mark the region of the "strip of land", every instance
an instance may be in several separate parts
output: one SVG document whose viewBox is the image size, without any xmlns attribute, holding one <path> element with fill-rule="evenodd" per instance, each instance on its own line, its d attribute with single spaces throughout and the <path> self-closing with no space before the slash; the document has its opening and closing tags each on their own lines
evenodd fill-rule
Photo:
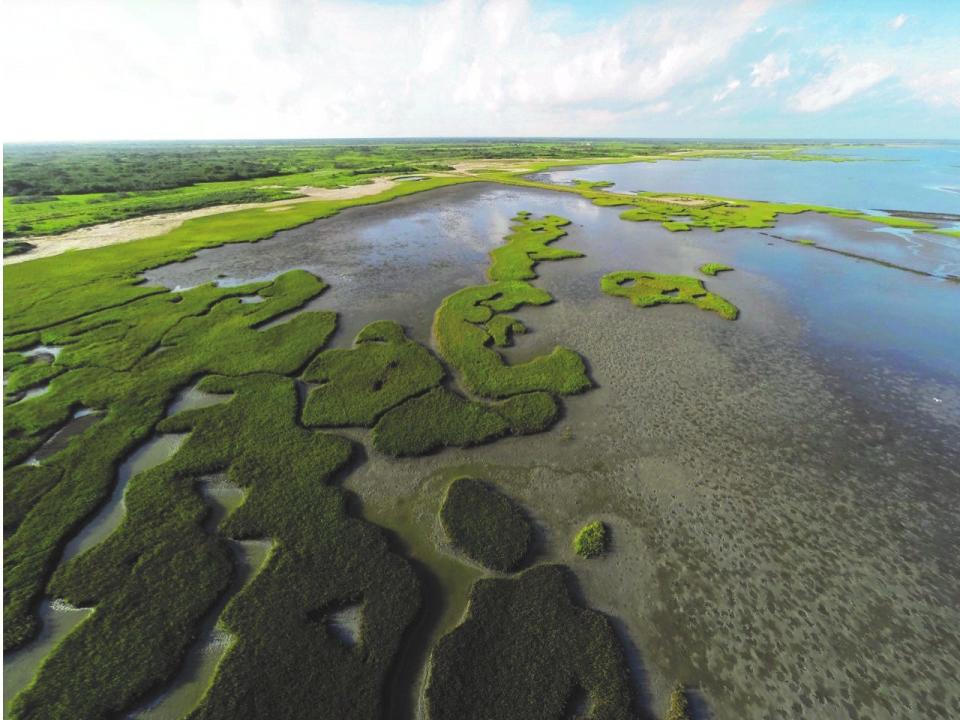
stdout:
<svg viewBox="0 0 960 720">
<path fill-rule="evenodd" d="M 82 250 L 122 243 L 165 234 L 180 227 L 186 220 L 253 208 L 266 208 L 279 211 L 290 205 L 317 200 L 344 200 L 376 195 L 394 186 L 397 182 L 388 178 L 376 178 L 371 183 L 338 188 L 302 187 L 298 189 L 300 197 L 263 203 L 252 202 L 220 205 L 185 211 L 156 214 L 81 228 L 62 234 L 33 237 L 28 241 L 36 248 L 27 253 L 5 257 L 4 264 L 12 264 L 77 250 Z"/>
</svg>

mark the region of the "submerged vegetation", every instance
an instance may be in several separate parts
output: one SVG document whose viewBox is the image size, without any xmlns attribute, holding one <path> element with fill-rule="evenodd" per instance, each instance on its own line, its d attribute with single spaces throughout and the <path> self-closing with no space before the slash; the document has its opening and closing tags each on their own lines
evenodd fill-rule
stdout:
<svg viewBox="0 0 960 720">
<path fill-rule="evenodd" d="M 531 541 L 531 526 L 521 509 L 509 498 L 487 483 L 470 478 L 457 478 L 448 488 L 440 510 L 440 520 L 444 530 L 454 547 L 472 560 L 494 570 L 505 572 L 512 570 L 524 559 Z"/>
<path fill-rule="evenodd" d="M 706 290 L 701 280 L 693 277 L 674 275 L 665 275 L 643 271 L 620 271 L 607 274 L 601 279 L 600 285 L 603 292 L 609 295 L 629 298 L 633 304 L 639 307 L 650 307 L 662 304 L 692 304 L 704 310 L 712 311 L 729 320 L 735 320 L 739 312 L 737 308 L 725 299 Z"/>
</svg>

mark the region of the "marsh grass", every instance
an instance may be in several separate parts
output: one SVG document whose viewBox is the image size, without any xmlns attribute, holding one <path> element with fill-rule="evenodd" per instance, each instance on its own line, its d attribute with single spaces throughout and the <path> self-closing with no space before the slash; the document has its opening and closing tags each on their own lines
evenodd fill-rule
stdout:
<svg viewBox="0 0 960 720">
<path fill-rule="evenodd" d="M 540 565 L 510 579 L 481 579 L 474 584 L 465 621 L 437 643 L 432 655 L 426 698 L 429 717 L 435 720 L 447 719 L 552 720 L 563 716 L 571 697 L 582 691 L 596 720 L 624 720 L 633 717 L 631 693 L 625 660 L 610 622 L 601 613 L 578 606 L 572 598 L 569 571 L 561 565 Z"/>
<path fill-rule="evenodd" d="M 488 568 L 501 572 L 514 570 L 527 553 L 532 537 L 532 529 L 523 511 L 508 497 L 489 484 L 479 480 L 464 477 L 455 479 L 447 489 L 439 512 L 440 521 L 445 533 L 455 548 L 472 560 Z"/>
<path fill-rule="evenodd" d="M 739 313 L 738 309 L 731 303 L 718 295 L 707 291 L 701 280 L 693 277 L 674 275 L 665 275 L 643 271 L 617 271 L 601 277 L 600 285 L 603 292 L 612 296 L 629 298 L 633 304 L 639 307 L 651 307 L 662 304 L 692 304 L 703 310 L 713 311 L 727 320 L 735 320 Z"/>
</svg>

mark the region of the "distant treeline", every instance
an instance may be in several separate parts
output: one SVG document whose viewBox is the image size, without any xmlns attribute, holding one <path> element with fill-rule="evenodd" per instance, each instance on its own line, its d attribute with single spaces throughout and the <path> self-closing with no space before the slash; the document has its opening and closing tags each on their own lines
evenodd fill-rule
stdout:
<svg viewBox="0 0 960 720">
<path fill-rule="evenodd" d="M 450 161 L 477 159 L 611 157 L 662 153 L 677 148 L 681 143 L 647 143 L 624 141 L 558 140 L 463 140 L 430 142 L 422 141 L 359 141 L 341 142 L 319 141 L 262 142 L 46 144 L 42 145 L 5 145 L 3 195 L 33 198 L 51 195 L 149 191 L 176 188 L 206 182 L 245 180 L 324 170 L 341 170 L 353 175 L 450 169 Z"/>
</svg>

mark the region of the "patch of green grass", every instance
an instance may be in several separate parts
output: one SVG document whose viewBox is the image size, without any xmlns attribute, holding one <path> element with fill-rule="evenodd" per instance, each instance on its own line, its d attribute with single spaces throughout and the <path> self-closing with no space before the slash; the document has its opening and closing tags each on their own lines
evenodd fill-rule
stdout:
<svg viewBox="0 0 960 720">
<path fill-rule="evenodd" d="M 398 197 L 443 186 L 471 181 L 471 178 L 433 178 L 422 181 L 402 183 L 378 195 L 346 200 L 305 202 L 293 205 L 284 213 L 270 212 L 268 208 L 255 208 L 188 220 L 174 230 L 156 237 L 35 260 L 4 267 L 4 333 L 17 334 L 49 327 L 96 312 L 123 305 L 147 296 L 166 293 L 165 288 L 144 286 L 141 273 L 148 269 L 189 258 L 198 250 L 231 242 L 252 242 L 269 237 L 281 230 L 297 227 L 317 219 L 332 216 L 343 208 L 385 202 Z"/>
<path fill-rule="evenodd" d="M 424 347 L 407 339 L 402 328 L 394 322 L 381 321 L 365 326 L 356 337 L 354 349 L 335 349 L 322 352 L 308 366 L 302 377 L 306 382 L 320 384 L 310 391 L 303 410 L 303 422 L 310 426 L 372 426 L 383 413 L 407 399 L 438 385 L 444 375 L 443 367 Z"/>
<path fill-rule="evenodd" d="M 510 433 L 523 434 L 543 431 L 554 423 L 560 412 L 555 398 L 546 393 L 530 393 L 518 395 L 502 402 L 489 404 L 464 399 L 446 388 L 438 387 L 422 395 L 410 399 L 385 413 L 373 428 L 372 439 L 374 448 L 390 456 L 414 456 L 426 454 L 445 447 L 466 447 L 484 443 Z"/>
<path fill-rule="evenodd" d="M 600 521 L 593 521 L 582 527 L 575 536 L 573 542 L 573 548 L 576 553 L 582 557 L 587 558 L 592 558 L 597 557 L 605 552 L 607 544 L 607 529 L 604 523 Z"/>
<path fill-rule="evenodd" d="M 699 266 L 699 271 L 704 274 L 710 276 L 715 276 L 720 272 L 733 271 L 734 267 L 719 263 L 706 263 Z"/>
<path fill-rule="evenodd" d="M 516 321 L 508 317 L 490 330 L 488 325 L 496 315 L 524 305 L 545 305 L 552 301 L 550 294 L 523 281 L 501 281 L 486 285 L 465 288 L 445 298 L 434 318 L 434 333 L 441 356 L 459 372 L 460 379 L 469 391 L 483 397 L 498 398 L 535 391 L 544 391 L 559 394 L 571 394 L 583 391 L 591 386 L 582 359 L 570 349 L 557 347 L 550 353 L 516 365 L 508 365 L 492 346 L 504 337 L 500 329 L 504 324 L 514 328 Z"/>
<path fill-rule="evenodd" d="M 493 718 L 500 720 L 551 720 L 565 716 L 570 700 L 582 691 L 588 699 L 590 717 L 599 720 L 619 720 L 634 717 L 625 659 L 609 621 L 600 613 L 577 606 L 570 595 L 568 571 L 563 566 L 543 565 L 526 571 L 514 579 L 481 579 L 473 587 L 466 620 L 438 642 L 432 654 L 426 697 L 428 716 L 435 719 L 482 720 Z"/>
<path fill-rule="evenodd" d="M 571 221 L 551 214 L 539 219 L 532 219 L 528 214 L 514 216 L 510 234 L 506 238 L 506 243 L 490 251 L 491 263 L 487 273 L 488 277 L 491 281 L 511 281 L 536 279 L 534 267 L 537 262 L 548 260 L 559 260 L 583 257 L 581 252 L 551 247 L 549 245 L 567 233 L 561 229 Z"/>
<path fill-rule="evenodd" d="M 692 720 L 692 715 L 690 709 L 686 691 L 682 684 L 678 684 L 671 693 L 669 700 L 667 712 L 664 720 Z"/>
<path fill-rule="evenodd" d="M 801 238 L 794 241 L 798 244 L 808 246 L 816 246 L 816 242 L 810 239 L 805 238 Z"/>
<path fill-rule="evenodd" d="M 609 295 L 629 298 L 637 307 L 650 307 L 662 304 L 692 304 L 704 310 L 712 311 L 729 320 L 735 320 L 738 315 L 738 309 L 728 301 L 717 295 L 706 290 L 701 280 L 689 276 L 665 275 L 643 271 L 619 271 L 608 274 L 601 278 L 600 285 L 603 292 Z"/>
<path fill-rule="evenodd" d="M 293 197 L 305 186 L 329 188 L 365 182 L 372 177 L 453 170 L 452 164 L 479 159 L 503 159 L 506 165 L 533 159 L 534 169 L 583 163 L 676 160 L 704 157 L 728 157 L 835 160 L 843 158 L 809 155 L 802 146 L 752 144 L 737 147 L 725 144 L 691 146 L 677 142 L 642 143 L 622 141 L 515 141 L 479 140 L 424 142 L 407 141 L 390 143 L 355 141 L 327 141 L 74 144 L 66 145 L 7 145 L 4 149 L 4 237 L 43 235 L 63 232 L 80 227 L 161 212 L 177 211 L 230 203 L 261 202 Z M 578 181 L 583 189 L 600 190 L 610 185 L 606 182 Z"/>
<path fill-rule="evenodd" d="M 448 487 L 439 515 L 442 527 L 453 545 L 470 559 L 491 569 L 502 572 L 511 571 L 522 561 L 528 550 L 532 537 L 531 526 L 523 512 L 512 500 L 487 483 L 470 478 L 456 478 Z"/>
</svg>

